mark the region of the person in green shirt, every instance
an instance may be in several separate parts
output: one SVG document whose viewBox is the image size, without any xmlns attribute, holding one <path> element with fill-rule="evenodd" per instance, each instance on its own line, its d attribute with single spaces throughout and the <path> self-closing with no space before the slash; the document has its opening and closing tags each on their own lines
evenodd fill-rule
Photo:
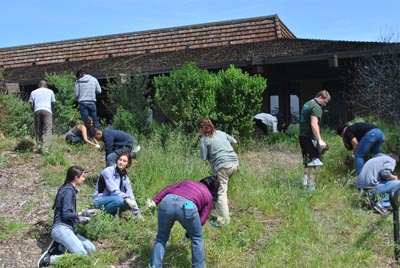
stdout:
<svg viewBox="0 0 400 268">
<path fill-rule="evenodd" d="M 330 100 L 330 93 L 326 90 L 322 90 L 316 94 L 315 98 L 305 103 L 302 108 L 300 115 L 300 128 L 299 141 L 302 153 L 304 166 L 303 179 L 303 185 L 308 186 L 308 189 L 312 191 L 315 190 L 315 183 L 312 177 L 315 171 L 316 166 L 324 165 L 321 160 L 322 153 L 320 152 L 326 147 L 326 143 L 322 139 L 320 131 L 320 127 L 322 115 L 322 107 L 326 106 Z"/>
</svg>

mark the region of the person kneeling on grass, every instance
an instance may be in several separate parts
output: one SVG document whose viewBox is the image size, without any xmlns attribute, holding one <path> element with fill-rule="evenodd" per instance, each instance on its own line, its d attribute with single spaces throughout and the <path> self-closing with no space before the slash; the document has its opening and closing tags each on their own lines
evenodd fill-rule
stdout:
<svg viewBox="0 0 400 268">
<path fill-rule="evenodd" d="M 67 132 L 65 139 L 68 144 L 89 144 L 96 148 L 100 149 L 100 145 L 98 144 L 97 140 L 93 139 L 95 135 L 95 131 L 93 119 L 89 116 L 90 117 L 87 117 L 86 121 L 77 125 L 73 128 Z"/>
<path fill-rule="evenodd" d="M 132 160 L 129 152 L 122 152 L 117 158 L 116 164 L 115 164 L 104 169 L 101 173 L 96 184 L 96 188 L 93 197 L 94 207 L 98 209 L 103 208 L 105 212 L 114 215 L 118 212 L 123 212 L 132 209 L 133 214 L 141 218 L 140 210 L 135 200 L 135 198 L 127 172 L 127 170 L 131 165 Z"/>
<path fill-rule="evenodd" d="M 161 268 L 166 246 L 166 244 L 169 238 L 171 230 L 176 220 L 182 225 L 186 231 L 185 237 L 181 240 L 184 244 L 190 238 L 192 243 L 191 247 L 192 251 L 192 267 L 200 268 L 205 267 L 205 257 L 202 231 L 202 227 L 208 218 L 213 204 L 213 200 L 216 201 L 218 197 L 218 191 L 220 183 L 214 176 L 203 178 L 200 182 L 186 180 L 169 186 L 165 188 L 154 197 L 153 201 L 147 200 L 148 208 L 159 204 L 158 215 L 158 230 L 155 242 L 153 248 L 150 262 L 148 265 L 149 268 Z"/>
<path fill-rule="evenodd" d="M 85 180 L 85 176 L 83 168 L 77 166 L 73 166 L 68 169 L 65 181 L 57 193 L 53 207 L 54 211 L 54 217 L 51 235 L 52 239 L 60 245 L 62 245 L 69 253 L 76 254 L 86 254 L 94 252 L 96 248 L 92 242 L 80 235 L 75 233 L 75 229 L 78 223 L 87 224 L 89 220 L 84 213 L 78 213 L 76 207 L 77 187 Z M 43 254 L 39 260 L 38 267 L 48 266 L 56 260 L 61 255 L 52 255 L 50 250 L 54 243 L 52 242 L 48 249 Z"/>
<path fill-rule="evenodd" d="M 396 166 L 399 161 L 399 156 L 392 154 L 387 154 L 378 153 L 372 158 L 367 161 L 363 167 L 359 175 L 357 176 L 356 187 L 370 193 L 374 196 L 379 195 L 380 193 L 384 194 L 383 198 L 377 202 L 374 202 L 372 205 L 375 210 L 384 215 L 391 213 L 388 209 L 391 205 L 389 199 L 389 195 L 391 191 L 397 187 L 400 183 L 397 176 L 392 174 Z"/>
</svg>

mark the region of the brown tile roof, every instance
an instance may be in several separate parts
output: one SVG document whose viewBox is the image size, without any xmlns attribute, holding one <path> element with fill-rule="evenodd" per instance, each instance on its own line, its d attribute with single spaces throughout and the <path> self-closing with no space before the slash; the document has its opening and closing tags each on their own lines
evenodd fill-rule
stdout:
<svg viewBox="0 0 400 268">
<path fill-rule="evenodd" d="M 45 72 L 52 72 L 61 73 L 65 71 L 75 72 L 78 68 L 84 68 L 88 72 L 100 78 L 104 78 L 119 73 L 128 71 L 133 72 L 140 70 L 150 74 L 156 74 L 168 72 L 189 62 L 196 62 L 199 66 L 210 69 L 227 67 L 230 64 L 234 64 L 238 67 L 248 66 L 254 64 L 269 64 L 327 59 L 336 54 L 339 59 L 344 58 L 358 57 L 365 54 L 380 53 L 389 47 L 399 49 L 400 43 L 362 42 L 302 39 L 277 39 L 277 40 L 231 45 L 226 45 L 204 48 L 188 49 L 165 52 L 153 53 L 81 61 L 50 64 L 6 69 L 4 75 L 6 80 L 15 81 L 24 81 L 32 80 L 36 81 L 42 78 Z"/>
<path fill-rule="evenodd" d="M 281 38 L 296 38 L 291 32 L 280 20 L 277 15 L 202 24 L 146 31 L 137 32 L 96 37 L 39 44 L 6 48 L 0 49 L 0 66 L 7 68 L 21 67 L 35 65 L 53 64 L 67 62 L 72 62 L 121 57 L 129 56 L 134 57 L 138 57 L 149 54 L 156 53 L 174 52 L 179 50 L 219 47 L 228 44 L 232 45 L 266 41 L 275 40 Z"/>
</svg>

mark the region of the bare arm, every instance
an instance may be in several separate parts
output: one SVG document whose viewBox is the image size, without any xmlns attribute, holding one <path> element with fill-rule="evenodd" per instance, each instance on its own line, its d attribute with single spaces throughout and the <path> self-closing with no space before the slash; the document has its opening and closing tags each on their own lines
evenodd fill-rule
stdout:
<svg viewBox="0 0 400 268">
<path fill-rule="evenodd" d="M 354 137 L 351 141 L 351 142 L 353 149 L 354 155 L 356 153 L 358 145 L 358 140 Z"/>
<path fill-rule="evenodd" d="M 78 128 L 82 135 L 82 137 L 85 143 L 87 143 L 93 146 L 96 146 L 96 143 L 91 142 L 88 138 L 87 133 L 87 129 L 82 123 Z"/>
<path fill-rule="evenodd" d="M 311 128 L 314 136 L 317 140 L 318 142 L 322 140 L 321 133 L 320 135 L 320 130 L 318 122 L 318 117 L 314 116 L 311 116 Z"/>
</svg>

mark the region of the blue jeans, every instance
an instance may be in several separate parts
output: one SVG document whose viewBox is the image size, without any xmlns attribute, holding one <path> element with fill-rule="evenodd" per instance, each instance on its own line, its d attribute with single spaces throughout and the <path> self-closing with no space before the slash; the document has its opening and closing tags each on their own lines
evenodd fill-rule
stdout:
<svg viewBox="0 0 400 268">
<path fill-rule="evenodd" d="M 74 136 L 70 135 L 72 136 L 66 136 L 66 140 L 67 144 L 83 144 L 84 142 L 82 137 L 80 136 Z"/>
<path fill-rule="evenodd" d="M 103 197 L 99 200 L 94 202 L 94 206 L 96 209 L 100 209 L 104 207 L 106 213 L 113 215 L 115 215 L 118 211 L 121 212 L 128 210 L 130 208 L 127 203 L 126 203 L 122 197 L 115 195 L 110 195 L 112 196 L 107 196 Z"/>
<path fill-rule="evenodd" d="M 372 129 L 365 134 L 361 139 L 357 147 L 357 151 L 355 153 L 356 175 L 357 174 L 358 176 L 361 171 L 364 164 L 364 159 L 366 155 L 370 152 L 372 155 L 376 155 L 376 154 L 381 152 L 382 145 L 385 139 L 385 137 L 383 133 L 380 129 L 376 128 Z"/>
<path fill-rule="evenodd" d="M 185 198 L 171 194 L 167 194 L 159 204 L 158 213 L 158 230 L 149 265 L 149 267 L 161 268 L 167 242 L 169 238 L 171 230 L 176 220 L 182 225 L 189 235 L 191 239 L 192 259 L 192 268 L 201 268 L 205 267 L 205 258 L 202 228 L 197 207 L 193 202 Z"/>
<path fill-rule="evenodd" d="M 75 254 L 80 254 L 87 255 L 88 253 L 95 252 L 96 248 L 93 243 L 84 237 L 78 234 L 76 234 L 68 227 L 64 225 L 60 224 L 53 227 L 51 233 L 51 237 L 57 242 L 65 247 L 70 253 Z M 55 259 L 60 255 L 52 255 L 50 263 L 54 263 Z"/>
<path fill-rule="evenodd" d="M 378 185 L 372 192 L 373 194 L 380 193 L 385 193 L 384 197 L 379 201 L 380 204 L 385 207 L 389 207 L 391 206 L 390 202 L 389 197 L 390 192 L 400 184 L 400 180 L 390 180 L 386 182 Z"/>
<path fill-rule="evenodd" d="M 99 128 L 99 124 L 97 114 L 96 102 L 89 101 L 79 102 L 81 116 L 83 122 L 86 122 L 86 120 L 88 116 L 92 117 L 94 125 L 95 128 Z"/>
</svg>

